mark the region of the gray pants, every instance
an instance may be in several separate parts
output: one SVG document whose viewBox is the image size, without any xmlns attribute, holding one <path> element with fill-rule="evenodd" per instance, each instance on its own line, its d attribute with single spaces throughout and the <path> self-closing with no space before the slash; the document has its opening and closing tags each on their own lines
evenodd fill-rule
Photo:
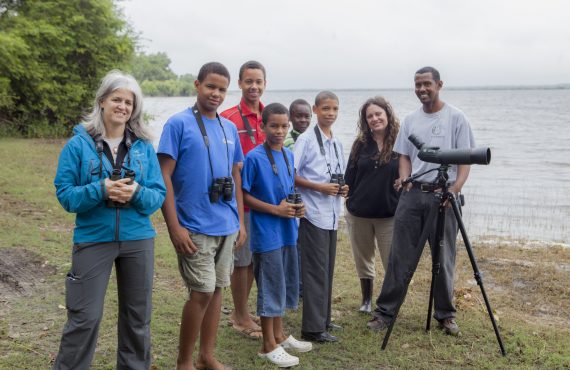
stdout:
<svg viewBox="0 0 570 370">
<path fill-rule="evenodd" d="M 72 267 L 66 278 L 66 303 L 68 318 L 64 328 L 59 351 L 53 368 L 58 370 L 63 369 L 88 370 L 92 361 L 103 311 L 104 299 L 113 264 L 115 264 L 118 289 L 118 330 L 117 369 L 149 369 L 151 364 L 150 347 L 150 331 L 154 253 L 154 238 L 145 240 L 101 243 L 81 243 L 73 246 Z"/>
<path fill-rule="evenodd" d="M 423 250 L 426 241 L 429 241 L 432 252 L 434 247 L 437 215 L 439 202 L 433 193 L 424 193 L 413 187 L 409 192 L 405 191 L 401 195 L 395 216 L 394 233 L 389 261 L 381 292 L 376 302 L 375 316 L 381 317 L 387 321 L 392 319 L 398 306 L 405 296 L 409 284 L 415 271 Z M 446 211 L 444 239 L 444 245 L 440 252 L 441 267 L 436 279 L 434 289 L 434 300 L 435 312 L 434 317 L 438 320 L 455 317 L 455 308 L 453 304 L 453 290 L 456 248 L 456 241 L 458 226 L 452 209 L 448 207 Z"/>
<path fill-rule="evenodd" d="M 320 229 L 304 218 L 300 222 L 298 238 L 301 254 L 303 290 L 303 300 L 302 331 L 311 333 L 324 332 L 331 321 L 331 305 L 333 277 L 336 253 L 337 231 Z"/>
</svg>

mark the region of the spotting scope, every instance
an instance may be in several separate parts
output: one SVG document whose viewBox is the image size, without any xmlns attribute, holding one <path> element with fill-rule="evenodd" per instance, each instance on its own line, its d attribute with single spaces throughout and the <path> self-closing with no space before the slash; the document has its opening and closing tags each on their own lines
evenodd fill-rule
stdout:
<svg viewBox="0 0 570 370">
<path fill-rule="evenodd" d="M 491 152 L 489 147 L 466 149 L 456 149 L 440 150 L 439 147 L 431 147 L 427 146 L 416 136 L 412 134 L 408 138 L 419 151 L 418 155 L 419 159 L 425 162 L 441 164 L 446 164 L 469 165 L 473 164 L 488 165 L 491 160 Z"/>
</svg>

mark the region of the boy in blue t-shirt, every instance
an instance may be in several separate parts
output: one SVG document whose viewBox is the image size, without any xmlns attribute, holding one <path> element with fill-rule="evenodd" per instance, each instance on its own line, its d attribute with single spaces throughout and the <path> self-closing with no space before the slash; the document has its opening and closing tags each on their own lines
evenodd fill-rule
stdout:
<svg viewBox="0 0 570 370">
<path fill-rule="evenodd" d="M 262 115 L 262 129 L 266 136 L 266 141 L 249 152 L 246 156 L 242 173 L 245 204 L 251 208 L 251 247 L 253 252 L 254 274 L 258 289 L 257 306 L 257 313 L 260 317 L 263 336 L 262 348 L 258 356 L 266 359 L 280 367 L 288 367 L 298 365 L 299 358 L 288 354 L 285 350 L 292 350 L 305 353 L 313 348 L 311 343 L 296 340 L 293 336 L 284 335 L 282 318 L 286 308 L 296 309 L 298 302 L 298 263 L 296 246 L 297 236 L 297 225 L 295 217 L 304 217 L 304 205 L 299 198 L 295 199 L 293 153 L 282 146 L 289 127 L 289 118 L 287 108 L 278 102 L 265 106 Z"/>
<path fill-rule="evenodd" d="M 243 202 L 240 169 L 243 160 L 243 156 L 236 127 L 229 121 L 218 116 L 217 110 L 225 98 L 230 78 L 228 70 L 220 63 L 212 62 L 204 65 L 200 70 L 196 82 L 197 100 L 194 106 L 172 116 L 164 126 L 158 149 L 159 160 L 167 192 L 162 209 L 172 243 L 178 255 L 179 270 L 189 292 L 189 297 L 183 308 L 177 369 L 193 369 L 192 357 L 199 334 L 201 344 L 195 364 L 197 368 L 226 368 L 213 356 L 222 300 L 221 289 L 230 285 L 230 277 L 233 267 L 233 249 L 242 245 L 246 236 L 243 221 Z"/>
</svg>

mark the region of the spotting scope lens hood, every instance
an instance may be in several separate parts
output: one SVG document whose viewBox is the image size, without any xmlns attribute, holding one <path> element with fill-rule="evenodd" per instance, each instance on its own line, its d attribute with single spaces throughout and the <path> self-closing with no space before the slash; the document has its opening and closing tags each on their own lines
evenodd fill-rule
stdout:
<svg viewBox="0 0 570 370">
<path fill-rule="evenodd" d="M 491 160 L 491 153 L 490 148 L 487 147 L 470 149 L 457 149 L 441 150 L 437 147 L 428 147 L 414 135 L 410 135 L 408 138 L 419 151 L 418 155 L 419 159 L 425 162 L 441 164 L 448 164 L 469 165 L 473 164 L 488 165 Z"/>
</svg>

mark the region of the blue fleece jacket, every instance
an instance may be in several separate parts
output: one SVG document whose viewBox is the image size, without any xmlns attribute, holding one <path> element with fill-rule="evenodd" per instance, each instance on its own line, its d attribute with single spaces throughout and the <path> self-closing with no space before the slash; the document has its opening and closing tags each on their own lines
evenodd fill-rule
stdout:
<svg viewBox="0 0 570 370">
<path fill-rule="evenodd" d="M 165 198 L 166 190 L 156 154 L 151 143 L 138 139 L 134 141 L 123 163 L 123 167 L 135 171 L 135 181 L 141 186 L 130 201 L 131 208 L 114 208 L 106 206 L 104 180 L 109 177 L 113 170 L 112 164 L 104 154 L 102 158 L 102 171 L 100 171 L 100 157 L 96 150 L 95 142 L 82 125 L 78 125 L 73 129 L 74 135 L 64 147 L 60 155 L 54 183 L 58 200 L 66 211 L 76 213 L 76 223 L 73 239 L 73 243 L 123 241 L 148 239 L 156 235 L 150 220 L 150 215 L 160 208 Z"/>
</svg>

